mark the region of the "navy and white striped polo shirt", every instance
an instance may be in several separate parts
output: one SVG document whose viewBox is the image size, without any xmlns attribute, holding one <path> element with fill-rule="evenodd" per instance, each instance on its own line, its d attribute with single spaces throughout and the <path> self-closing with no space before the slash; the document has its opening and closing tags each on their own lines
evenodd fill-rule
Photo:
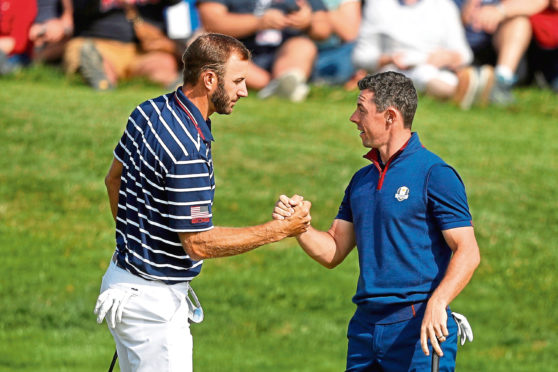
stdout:
<svg viewBox="0 0 558 372">
<path fill-rule="evenodd" d="M 210 120 L 205 121 L 200 112 L 180 89 L 176 91 L 142 103 L 130 115 L 124 134 L 114 151 L 114 157 L 123 164 L 116 225 L 116 247 L 118 264 L 132 273 L 148 280 L 161 280 L 169 285 L 190 280 L 201 272 L 202 262 L 190 259 L 179 241 L 178 232 L 196 232 L 212 229 L 212 205 L 215 187 L 211 149 L 212 135 L 210 129 Z"/>
</svg>

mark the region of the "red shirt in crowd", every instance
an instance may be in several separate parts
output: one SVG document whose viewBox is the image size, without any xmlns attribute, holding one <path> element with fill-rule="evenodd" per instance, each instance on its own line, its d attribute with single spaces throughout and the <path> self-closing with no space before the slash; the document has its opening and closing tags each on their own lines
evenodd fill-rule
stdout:
<svg viewBox="0 0 558 372">
<path fill-rule="evenodd" d="M 530 17 L 534 36 L 540 46 L 547 49 L 554 49 L 558 48 L 558 10 L 549 8 L 544 11 Z"/>
<path fill-rule="evenodd" d="M 29 39 L 29 30 L 36 17 L 37 11 L 37 5 L 36 0 L 0 0 L 0 37 L 8 36 L 14 38 L 15 42 L 14 48 L 9 55 L 26 53 L 30 54 L 32 48 L 32 44 Z"/>
</svg>

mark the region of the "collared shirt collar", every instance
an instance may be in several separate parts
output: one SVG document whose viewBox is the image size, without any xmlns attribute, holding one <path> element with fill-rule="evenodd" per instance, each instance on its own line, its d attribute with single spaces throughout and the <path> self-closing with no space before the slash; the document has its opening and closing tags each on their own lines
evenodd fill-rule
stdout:
<svg viewBox="0 0 558 372">
<path fill-rule="evenodd" d="M 211 131 L 211 121 L 209 118 L 205 120 L 202 115 L 198 108 L 187 98 L 182 90 L 182 85 L 175 91 L 174 97 L 178 105 L 189 118 L 193 123 L 197 130 L 201 138 L 206 142 L 214 141 Z"/>
<path fill-rule="evenodd" d="M 405 154 L 409 154 L 423 147 L 419 139 L 418 133 L 412 132 L 411 136 L 407 142 L 388 160 L 388 163 L 391 162 L 400 156 L 405 150 Z M 363 155 L 363 157 L 371 161 L 371 162 L 380 164 L 381 166 L 385 165 L 382 162 L 380 155 L 379 157 L 379 152 L 376 148 L 372 148 L 367 154 Z"/>
</svg>

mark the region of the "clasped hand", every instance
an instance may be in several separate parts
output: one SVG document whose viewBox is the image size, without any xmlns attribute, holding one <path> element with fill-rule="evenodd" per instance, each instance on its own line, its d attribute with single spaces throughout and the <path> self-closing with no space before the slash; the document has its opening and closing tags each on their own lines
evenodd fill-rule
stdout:
<svg viewBox="0 0 558 372">
<path fill-rule="evenodd" d="M 296 195 L 290 198 L 285 195 L 280 195 L 279 199 L 275 205 L 272 216 L 274 220 L 283 220 L 291 225 L 294 224 L 292 231 L 288 236 L 296 236 L 307 231 L 310 226 L 311 220 L 310 209 L 312 204 L 308 201 L 304 201 L 302 196 Z"/>
</svg>

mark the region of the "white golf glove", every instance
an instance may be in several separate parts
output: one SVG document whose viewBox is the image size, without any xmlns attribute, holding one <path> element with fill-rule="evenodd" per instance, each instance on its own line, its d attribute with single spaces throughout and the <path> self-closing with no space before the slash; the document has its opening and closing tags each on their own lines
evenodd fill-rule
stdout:
<svg viewBox="0 0 558 372">
<path fill-rule="evenodd" d="M 464 315 L 454 312 L 452 312 L 453 317 L 456 322 L 458 326 L 458 336 L 460 340 L 461 345 L 463 346 L 467 340 L 472 343 L 473 339 L 473 332 L 471 327 L 467 319 Z"/>
<path fill-rule="evenodd" d="M 94 312 L 97 316 L 97 323 L 101 324 L 104 318 L 106 319 L 108 326 L 114 329 L 117 323 L 121 322 L 123 309 L 130 298 L 139 294 L 136 288 L 111 287 L 100 294 L 97 300 Z"/>
</svg>

